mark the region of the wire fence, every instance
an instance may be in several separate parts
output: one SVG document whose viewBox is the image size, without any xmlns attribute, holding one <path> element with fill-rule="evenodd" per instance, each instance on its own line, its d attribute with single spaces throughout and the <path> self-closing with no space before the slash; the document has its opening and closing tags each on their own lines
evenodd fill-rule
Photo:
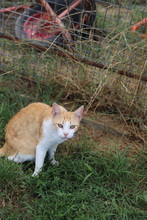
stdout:
<svg viewBox="0 0 147 220">
<path fill-rule="evenodd" d="M 1 75 L 10 71 L 29 78 L 38 76 L 47 82 L 51 77 L 57 78 L 61 77 L 63 82 L 68 82 L 76 88 L 76 92 L 84 90 L 83 94 L 83 98 L 87 105 L 87 109 L 91 107 L 97 108 L 103 103 L 106 96 L 110 103 L 116 106 L 120 105 L 121 109 L 124 109 L 124 115 L 129 109 L 129 114 L 133 116 L 132 109 L 137 108 L 136 114 L 141 111 L 141 116 L 138 120 L 146 129 L 147 89 L 147 2 L 144 0 L 121 1 L 117 0 L 106 1 L 92 0 L 80 1 L 82 0 L 46 0 L 29 1 L 21 0 L 2 0 L 0 4 L 0 67 Z"/>
</svg>

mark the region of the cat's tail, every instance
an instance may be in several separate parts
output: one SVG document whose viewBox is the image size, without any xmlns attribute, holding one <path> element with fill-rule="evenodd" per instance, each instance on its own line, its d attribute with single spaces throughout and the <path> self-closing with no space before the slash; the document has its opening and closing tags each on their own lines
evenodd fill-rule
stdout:
<svg viewBox="0 0 147 220">
<path fill-rule="evenodd" d="M 0 157 L 3 157 L 7 155 L 8 149 L 7 143 L 6 142 L 0 150 Z"/>
</svg>

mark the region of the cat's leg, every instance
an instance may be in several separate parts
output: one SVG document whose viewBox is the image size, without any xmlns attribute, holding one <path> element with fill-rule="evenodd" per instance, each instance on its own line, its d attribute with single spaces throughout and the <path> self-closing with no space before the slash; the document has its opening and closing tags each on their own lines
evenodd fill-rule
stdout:
<svg viewBox="0 0 147 220">
<path fill-rule="evenodd" d="M 38 176 L 38 174 L 42 169 L 44 162 L 45 157 L 48 149 L 47 150 L 47 146 L 46 148 L 43 143 L 41 143 L 37 145 L 36 150 L 35 166 L 35 168 L 34 172 L 32 176 Z"/>
<path fill-rule="evenodd" d="M 17 163 L 23 163 L 25 161 L 21 159 L 18 153 L 12 156 L 10 156 L 9 155 L 8 160 L 11 160 Z"/>
<path fill-rule="evenodd" d="M 9 155 L 8 160 L 11 160 L 17 163 L 22 163 L 26 161 L 34 161 L 35 160 L 35 156 L 33 155 L 25 155 L 17 153 L 18 154 L 12 155 L 14 156 L 10 156 Z"/>
<path fill-rule="evenodd" d="M 57 146 L 53 146 L 55 147 L 51 147 L 48 151 L 49 155 L 49 159 L 52 165 L 57 165 L 58 167 L 59 164 L 57 160 L 56 162 L 54 155 L 55 157 L 55 151 L 56 153 Z"/>
</svg>

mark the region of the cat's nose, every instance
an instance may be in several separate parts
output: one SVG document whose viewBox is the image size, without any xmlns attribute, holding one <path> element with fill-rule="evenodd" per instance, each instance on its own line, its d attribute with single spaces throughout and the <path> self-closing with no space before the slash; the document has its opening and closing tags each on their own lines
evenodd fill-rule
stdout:
<svg viewBox="0 0 147 220">
<path fill-rule="evenodd" d="M 68 134 L 69 133 L 63 133 L 66 138 Z"/>
</svg>

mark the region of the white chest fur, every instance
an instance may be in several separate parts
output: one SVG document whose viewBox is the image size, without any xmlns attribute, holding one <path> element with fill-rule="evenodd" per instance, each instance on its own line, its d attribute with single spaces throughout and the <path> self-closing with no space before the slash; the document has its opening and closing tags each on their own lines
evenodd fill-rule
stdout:
<svg viewBox="0 0 147 220">
<path fill-rule="evenodd" d="M 33 176 L 39 175 L 38 174 L 42 168 L 42 167 L 44 163 L 44 159 L 48 150 L 49 153 L 49 159 L 52 160 L 52 163 L 55 164 L 57 163 L 54 158 L 54 155 L 56 151 L 57 145 L 63 142 L 64 141 L 59 135 L 58 137 L 58 133 L 55 127 L 53 126 L 51 118 L 50 120 L 46 120 L 43 122 L 42 129 L 42 137 L 38 144 L 36 148 L 35 168 L 35 170 Z"/>
</svg>

